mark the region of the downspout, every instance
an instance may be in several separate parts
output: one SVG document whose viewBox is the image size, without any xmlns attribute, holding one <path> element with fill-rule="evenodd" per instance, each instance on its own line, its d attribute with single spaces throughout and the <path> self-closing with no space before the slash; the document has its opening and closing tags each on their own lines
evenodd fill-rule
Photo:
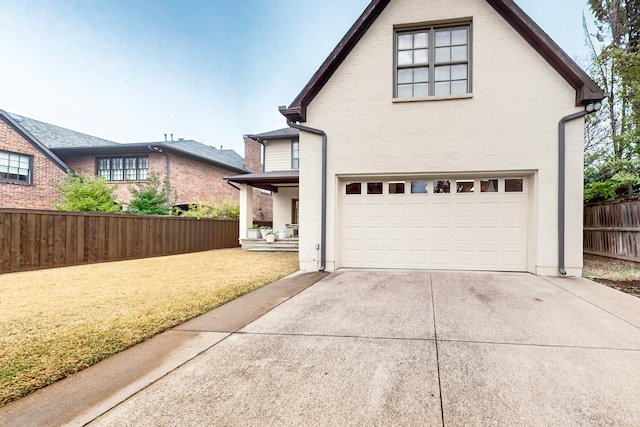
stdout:
<svg viewBox="0 0 640 427">
<path fill-rule="evenodd" d="M 171 208 L 171 200 L 170 171 L 170 158 L 169 154 L 164 152 L 160 147 L 154 146 L 148 146 L 149 149 L 165 155 L 166 157 L 166 179 L 167 187 L 166 191 L 167 203 L 168 208 Z M 166 134 L 165 137 L 166 139 Z"/>
<path fill-rule="evenodd" d="M 560 119 L 559 124 L 559 135 L 558 139 L 559 143 L 558 172 L 558 270 L 562 277 L 567 277 L 565 266 L 565 199 L 566 191 L 565 186 L 566 164 L 565 160 L 566 130 L 566 123 L 575 119 L 580 118 L 599 110 L 602 107 L 600 102 L 587 104 L 583 111 L 577 112 L 566 116 Z"/>
<path fill-rule="evenodd" d="M 320 255 L 320 265 L 318 271 L 323 272 L 326 266 L 326 254 L 327 222 L 327 140 L 327 136 L 325 132 L 321 130 L 305 126 L 295 123 L 288 119 L 287 118 L 287 123 L 290 127 L 322 136 L 322 176 L 321 199 L 321 232 Z"/>
</svg>

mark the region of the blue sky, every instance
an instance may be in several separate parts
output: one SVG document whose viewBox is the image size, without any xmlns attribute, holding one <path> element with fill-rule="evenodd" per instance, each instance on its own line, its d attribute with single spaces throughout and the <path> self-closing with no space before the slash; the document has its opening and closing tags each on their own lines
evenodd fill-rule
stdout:
<svg viewBox="0 0 640 427">
<path fill-rule="evenodd" d="M 243 155 L 242 134 L 268 131 L 287 126 L 277 107 L 291 102 L 366 6 L 370 0 L 0 0 L 0 59 L 0 109 L 119 142 L 161 141 L 165 133 L 235 150 Z M 582 26 L 582 12 L 592 22 L 585 0 L 516 0 L 517 4 L 526 12 L 572 57 L 579 60 L 586 56 Z"/>
</svg>

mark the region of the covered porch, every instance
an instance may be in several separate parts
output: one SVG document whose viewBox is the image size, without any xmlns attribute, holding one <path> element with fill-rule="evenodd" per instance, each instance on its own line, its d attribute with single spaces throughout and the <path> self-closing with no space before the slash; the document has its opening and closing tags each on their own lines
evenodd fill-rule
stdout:
<svg viewBox="0 0 640 427">
<path fill-rule="evenodd" d="M 298 251 L 299 187 L 299 170 L 287 170 L 283 171 L 273 171 L 233 176 L 225 179 L 240 189 L 239 239 L 243 249 L 248 250 L 281 251 Z M 264 237 L 257 237 L 248 235 L 254 226 L 255 215 L 253 207 L 254 191 L 271 192 L 273 207 L 273 230 L 276 234 L 276 241 L 272 243 L 267 243 Z M 276 232 L 284 232 L 284 239 L 282 234 Z"/>
</svg>

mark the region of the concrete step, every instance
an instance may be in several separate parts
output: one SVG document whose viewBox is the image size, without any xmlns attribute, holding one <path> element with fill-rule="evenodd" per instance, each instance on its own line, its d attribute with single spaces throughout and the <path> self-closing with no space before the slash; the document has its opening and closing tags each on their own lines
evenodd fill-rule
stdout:
<svg viewBox="0 0 640 427">
<path fill-rule="evenodd" d="M 263 241 L 255 243 L 253 246 L 247 249 L 248 251 L 261 252 L 259 251 L 270 252 L 297 252 L 299 247 L 297 239 L 283 240 L 277 240 L 276 242 L 270 243 Z"/>
<path fill-rule="evenodd" d="M 263 239 L 242 239 L 241 244 L 244 250 L 257 252 L 261 251 L 270 252 L 297 252 L 299 247 L 299 242 L 298 238 L 289 238 L 278 240 L 272 243 L 268 243 Z"/>
<path fill-rule="evenodd" d="M 293 248 L 271 247 L 252 247 L 251 249 L 247 249 L 248 252 L 298 252 L 298 248 Z"/>
</svg>

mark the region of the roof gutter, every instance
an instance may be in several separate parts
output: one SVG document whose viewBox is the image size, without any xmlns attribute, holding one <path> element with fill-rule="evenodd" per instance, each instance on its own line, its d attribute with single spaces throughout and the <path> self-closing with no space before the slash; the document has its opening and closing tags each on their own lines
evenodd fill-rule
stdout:
<svg viewBox="0 0 640 427">
<path fill-rule="evenodd" d="M 326 267 L 326 249 L 327 227 L 327 146 L 327 136 L 324 131 L 295 123 L 288 118 L 287 119 L 287 123 L 290 127 L 322 136 L 322 176 L 321 199 L 321 232 L 320 255 L 320 265 L 318 271 L 323 272 Z"/>
<path fill-rule="evenodd" d="M 566 190 L 565 186 L 566 166 L 566 157 L 565 153 L 566 141 L 566 123 L 572 120 L 580 118 L 597 111 L 602 107 L 600 102 L 586 104 L 584 110 L 566 116 L 560 119 L 559 124 L 559 128 L 558 147 L 559 151 L 558 164 L 558 269 L 561 276 L 566 278 L 567 274 L 565 267 L 565 202 Z"/>
</svg>

